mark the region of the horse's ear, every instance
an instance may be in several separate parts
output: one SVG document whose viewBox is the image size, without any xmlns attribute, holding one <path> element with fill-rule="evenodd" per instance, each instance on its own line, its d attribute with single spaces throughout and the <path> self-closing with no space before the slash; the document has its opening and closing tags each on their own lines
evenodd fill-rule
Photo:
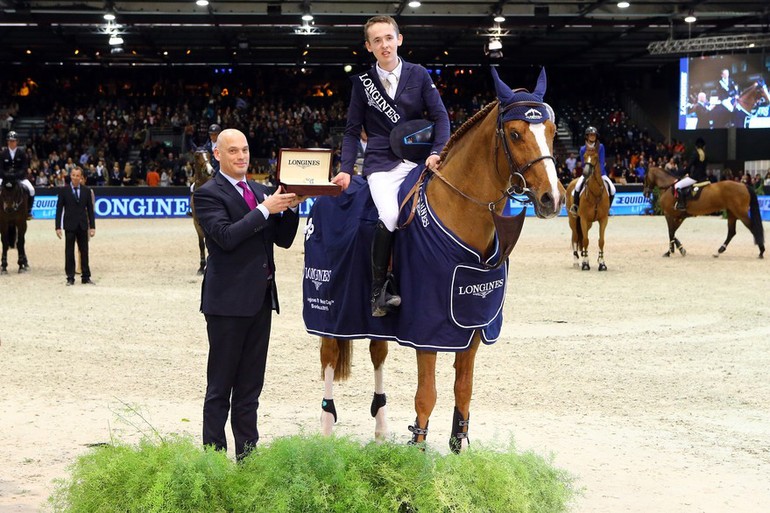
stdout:
<svg viewBox="0 0 770 513">
<path fill-rule="evenodd" d="M 533 94 L 540 98 L 541 102 L 543 100 L 547 87 L 547 81 L 545 68 L 543 67 L 538 78 L 536 87 Z"/>
<path fill-rule="evenodd" d="M 513 93 L 510 87 L 501 81 L 498 75 L 495 67 L 491 67 L 491 71 L 495 87 L 497 97 L 501 105 L 507 105 L 513 101 Z"/>
</svg>

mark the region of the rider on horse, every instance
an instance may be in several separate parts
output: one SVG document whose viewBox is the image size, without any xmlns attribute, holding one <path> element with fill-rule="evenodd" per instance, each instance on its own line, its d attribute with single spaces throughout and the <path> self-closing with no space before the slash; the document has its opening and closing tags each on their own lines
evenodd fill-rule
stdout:
<svg viewBox="0 0 770 513">
<path fill-rule="evenodd" d="M 578 179 L 573 193 L 574 197 L 574 201 L 570 211 L 577 215 L 580 196 L 587 172 L 586 167 L 590 165 L 596 166 L 595 162 L 589 163 L 586 162 L 586 153 L 598 155 L 599 164 L 602 177 L 609 192 L 609 203 L 611 207 L 616 191 L 614 184 L 607 175 L 605 164 L 605 149 L 603 144 L 598 141 L 598 130 L 592 126 L 588 126 L 585 131 L 585 145 L 581 146 L 579 155 L 579 159 L 583 165 L 584 173 Z"/>
<path fill-rule="evenodd" d="M 25 151 L 17 146 L 18 134 L 14 131 L 9 131 L 7 135 L 7 147 L 3 149 L 0 155 L 0 186 L 4 182 L 19 182 L 27 192 L 29 196 L 27 218 L 31 219 L 35 193 L 35 189 L 27 178 L 28 166 L 28 159 Z"/>
<path fill-rule="evenodd" d="M 200 149 L 205 149 L 212 158 L 209 159 L 209 162 L 214 171 L 212 175 L 219 171 L 220 165 L 219 161 L 213 157 L 216 146 L 217 139 L 222 129 L 220 125 L 214 123 L 209 126 L 208 131 L 209 138 L 201 147 L 196 147 L 194 142 L 190 139 L 190 151 L 196 151 Z M 190 206 L 192 203 L 192 196 L 196 186 L 194 181 L 190 186 Z M 187 216 L 191 216 L 193 215 L 191 207 L 188 207 Z"/>
<path fill-rule="evenodd" d="M 705 150 L 705 141 L 700 137 L 695 141 L 696 148 L 691 157 L 683 178 L 674 184 L 674 194 L 677 200 L 675 210 L 686 211 L 686 201 L 689 191 L 681 189 L 688 188 L 694 184 L 699 182 L 708 181 L 706 173 L 707 162 Z"/>
<path fill-rule="evenodd" d="M 366 130 L 368 141 L 364 161 L 364 171 L 378 215 L 371 252 L 372 285 L 371 302 L 372 317 L 382 317 L 400 305 L 401 297 L 388 290 L 388 269 L 399 210 L 398 190 L 408 173 L 420 163 L 397 157 L 390 145 L 391 132 L 399 125 L 422 118 L 424 111 L 435 126 L 435 136 L 428 156 L 424 161 L 425 167 L 436 170 L 440 161 L 439 154 L 450 135 L 450 126 L 447 111 L 429 74 L 424 67 L 407 62 L 398 57 L 398 48 L 404 40 L 395 20 L 389 16 L 376 16 L 369 19 L 364 27 L 365 45 L 368 51 L 374 54 L 377 62 L 367 71 L 352 77 L 353 85 L 342 146 L 341 169 L 332 181 L 344 190 L 348 187 L 355 163 L 362 128 Z"/>
</svg>

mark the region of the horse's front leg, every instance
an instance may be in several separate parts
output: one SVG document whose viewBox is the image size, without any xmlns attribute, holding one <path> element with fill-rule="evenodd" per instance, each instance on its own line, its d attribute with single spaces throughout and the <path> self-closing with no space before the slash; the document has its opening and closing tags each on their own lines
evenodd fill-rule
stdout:
<svg viewBox="0 0 770 513">
<path fill-rule="evenodd" d="M 382 441 L 386 439 L 388 431 L 387 420 L 386 396 L 384 386 L 384 363 L 388 353 L 388 342 L 383 340 L 372 340 L 370 343 L 370 356 L 374 369 L 374 393 L 370 411 L 375 420 L 375 440 Z"/>
<path fill-rule="evenodd" d="M 437 399 L 437 395 L 435 383 L 435 370 L 437 355 L 436 351 L 431 351 L 417 350 L 418 382 L 417 390 L 415 396 L 415 408 L 417 416 L 414 426 L 408 426 L 413 435 L 410 443 L 414 444 L 424 442 L 427 436 L 429 419 L 435 405 Z"/>
<path fill-rule="evenodd" d="M 677 217 L 666 215 L 666 219 L 668 227 L 669 239 L 669 251 L 662 256 L 667 257 L 675 253 L 676 249 L 678 249 L 683 257 L 686 255 L 686 251 L 680 241 L 675 237 L 675 233 L 684 221 L 684 217 Z"/>
<path fill-rule="evenodd" d="M 9 247 L 6 241 L 6 236 L 4 233 L 2 236 L 2 255 L 0 263 L 0 274 L 7 274 L 7 255 Z"/>
<path fill-rule="evenodd" d="M 17 241 L 18 264 L 19 268 L 18 273 L 23 273 L 27 271 L 29 267 L 27 258 L 25 250 L 25 239 L 26 227 L 21 227 L 18 232 Z"/>
<path fill-rule="evenodd" d="M 581 255 L 582 259 L 581 270 L 585 271 L 590 269 L 590 264 L 588 258 L 588 247 L 589 243 L 588 232 L 592 224 L 592 223 L 585 220 L 581 217 L 582 238 Z"/>
<path fill-rule="evenodd" d="M 605 230 L 608 223 L 609 216 L 599 220 L 599 238 L 598 243 L 599 247 L 598 264 L 598 271 L 606 271 L 607 267 L 604 260 L 604 256 Z"/>
<path fill-rule="evenodd" d="M 475 358 L 480 342 L 480 336 L 477 330 L 474 336 L 471 346 L 467 351 L 456 353 L 455 362 L 455 383 L 454 388 L 455 404 L 452 429 L 448 447 L 456 454 L 469 445 L 468 432 L 470 403 L 473 389 L 473 375 L 475 363 Z"/>
</svg>

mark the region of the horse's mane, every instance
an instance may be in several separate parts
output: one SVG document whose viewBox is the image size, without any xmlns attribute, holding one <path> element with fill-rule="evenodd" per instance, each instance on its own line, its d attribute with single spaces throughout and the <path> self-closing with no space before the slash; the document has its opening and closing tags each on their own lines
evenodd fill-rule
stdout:
<svg viewBox="0 0 770 513">
<path fill-rule="evenodd" d="M 460 138 L 481 119 L 486 117 L 486 116 L 492 109 L 498 105 L 499 101 L 495 100 L 485 106 L 470 118 L 463 123 L 451 136 L 441 153 L 440 156 L 441 161 L 444 161 L 445 157 L 456 141 Z"/>
</svg>

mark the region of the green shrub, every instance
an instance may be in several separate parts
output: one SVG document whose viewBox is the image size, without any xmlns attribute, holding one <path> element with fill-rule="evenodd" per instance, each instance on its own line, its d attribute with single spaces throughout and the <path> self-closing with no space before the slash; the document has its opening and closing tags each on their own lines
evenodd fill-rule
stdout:
<svg viewBox="0 0 770 513">
<path fill-rule="evenodd" d="M 347 438 L 297 435 L 278 439 L 269 444 L 260 444 L 250 456 L 240 463 L 233 463 L 224 453 L 200 448 L 189 438 L 170 437 L 157 442 L 144 441 L 135 447 L 117 444 L 96 448 L 73 463 L 70 478 L 59 482 L 49 502 L 55 512 L 90 513 L 268 512 L 411 513 L 475 512 L 548 513 L 564 512 L 573 495 L 572 480 L 565 472 L 554 468 L 542 458 L 531 453 L 517 454 L 512 443 L 501 451 L 476 445 L 459 455 L 442 455 L 433 450 L 389 442 L 362 444 Z"/>
</svg>

